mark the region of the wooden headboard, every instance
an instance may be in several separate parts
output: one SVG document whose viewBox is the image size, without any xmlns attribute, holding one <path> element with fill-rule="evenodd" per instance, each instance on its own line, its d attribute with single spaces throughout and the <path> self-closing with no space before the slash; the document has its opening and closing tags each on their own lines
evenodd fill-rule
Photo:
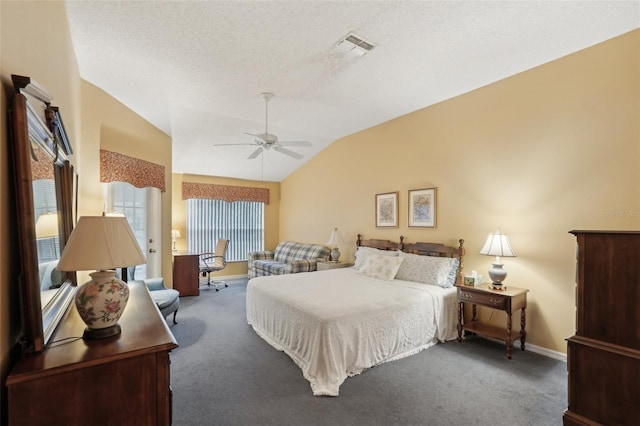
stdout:
<svg viewBox="0 0 640 426">
<path fill-rule="evenodd" d="M 440 257 L 459 258 L 457 278 L 457 283 L 462 283 L 465 250 L 464 245 L 464 239 L 458 239 L 458 247 L 449 246 L 439 243 L 422 242 L 410 243 L 404 243 L 404 236 L 400 236 L 400 242 L 398 243 L 388 240 L 374 239 L 362 240 L 362 234 L 357 234 L 357 239 L 356 243 L 358 247 L 370 247 L 382 250 L 400 250 L 406 253 L 429 256 Z"/>
<path fill-rule="evenodd" d="M 403 243 L 404 237 L 400 236 L 400 242 L 395 242 L 388 240 L 376 239 L 362 240 L 362 235 L 357 233 L 357 239 L 356 243 L 357 247 L 369 247 L 378 249 L 383 250 L 399 250 Z"/>
</svg>

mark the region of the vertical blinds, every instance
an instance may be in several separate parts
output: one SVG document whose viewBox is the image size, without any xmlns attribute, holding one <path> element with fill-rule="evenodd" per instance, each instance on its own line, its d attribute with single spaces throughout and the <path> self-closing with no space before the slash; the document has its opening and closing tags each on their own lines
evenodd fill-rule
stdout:
<svg viewBox="0 0 640 426">
<path fill-rule="evenodd" d="M 42 179 L 33 180 L 34 210 L 35 220 L 37 224 L 41 215 L 49 213 L 58 213 L 57 204 L 55 183 L 53 176 L 49 179 Z M 37 238 L 36 242 L 38 262 L 41 263 L 60 258 L 60 245 L 59 236 L 52 237 Z M 53 172 L 53 165 L 49 162 L 49 167 Z"/>
<path fill-rule="evenodd" d="M 187 247 L 189 251 L 199 253 L 214 252 L 217 239 L 224 238 L 229 240 L 229 245 L 227 251 L 227 261 L 242 261 L 247 260 L 249 252 L 254 251 L 264 250 L 264 202 L 242 201 L 227 202 L 222 200 L 204 199 L 187 199 Z"/>
</svg>

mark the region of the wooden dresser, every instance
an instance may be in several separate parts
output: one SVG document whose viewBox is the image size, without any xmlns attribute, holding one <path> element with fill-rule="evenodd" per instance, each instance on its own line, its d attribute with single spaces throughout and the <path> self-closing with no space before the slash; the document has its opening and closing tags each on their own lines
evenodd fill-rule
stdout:
<svg viewBox="0 0 640 426">
<path fill-rule="evenodd" d="M 606 231 L 571 231 L 577 238 L 576 334 L 568 339 L 568 407 L 563 416 L 563 425 L 640 425 L 640 232 Z"/>
<path fill-rule="evenodd" d="M 78 425 L 101 424 L 126 425 L 171 425 L 172 399 L 170 384 L 170 363 L 169 352 L 178 346 L 165 321 L 161 316 L 145 285 L 141 283 L 130 282 L 130 298 L 124 313 L 119 322 L 122 328 L 121 335 L 99 340 L 74 339 L 82 336 L 85 325 L 80 318 L 74 305 L 71 306 L 60 323 L 45 351 L 25 356 L 17 364 L 7 380 L 10 425 Z"/>
</svg>

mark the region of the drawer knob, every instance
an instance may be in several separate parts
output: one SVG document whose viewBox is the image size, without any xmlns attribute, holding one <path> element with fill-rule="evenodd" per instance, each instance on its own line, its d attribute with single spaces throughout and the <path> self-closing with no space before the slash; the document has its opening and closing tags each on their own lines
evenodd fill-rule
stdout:
<svg viewBox="0 0 640 426">
<path fill-rule="evenodd" d="M 502 301 L 501 299 L 496 299 L 490 298 L 489 301 L 491 304 L 495 305 L 499 305 L 503 302 Z"/>
<path fill-rule="evenodd" d="M 473 295 L 466 293 L 465 292 L 464 297 L 465 299 L 469 300 L 473 298 Z"/>
</svg>

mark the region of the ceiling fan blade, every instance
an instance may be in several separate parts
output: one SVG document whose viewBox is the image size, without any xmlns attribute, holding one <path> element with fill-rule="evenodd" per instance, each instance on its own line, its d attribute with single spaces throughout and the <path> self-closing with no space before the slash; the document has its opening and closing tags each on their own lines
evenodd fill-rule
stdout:
<svg viewBox="0 0 640 426">
<path fill-rule="evenodd" d="M 311 143 L 307 141 L 280 141 L 279 140 L 278 145 L 285 146 L 289 146 L 308 147 L 312 147 Z"/>
<path fill-rule="evenodd" d="M 260 147 L 251 154 L 250 155 L 247 159 L 253 159 L 257 157 L 261 154 L 264 149 L 261 147 Z"/>
<path fill-rule="evenodd" d="M 274 149 L 279 152 L 294 158 L 296 159 L 300 159 L 304 157 L 304 156 L 300 154 L 287 149 L 280 146 L 275 146 Z"/>
<path fill-rule="evenodd" d="M 266 142 L 265 135 L 263 134 L 257 134 L 246 132 L 244 133 L 246 134 L 255 137 L 261 140 Z"/>
<path fill-rule="evenodd" d="M 253 143 L 227 143 L 223 144 L 213 144 L 213 146 L 251 146 L 256 145 Z"/>
</svg>

